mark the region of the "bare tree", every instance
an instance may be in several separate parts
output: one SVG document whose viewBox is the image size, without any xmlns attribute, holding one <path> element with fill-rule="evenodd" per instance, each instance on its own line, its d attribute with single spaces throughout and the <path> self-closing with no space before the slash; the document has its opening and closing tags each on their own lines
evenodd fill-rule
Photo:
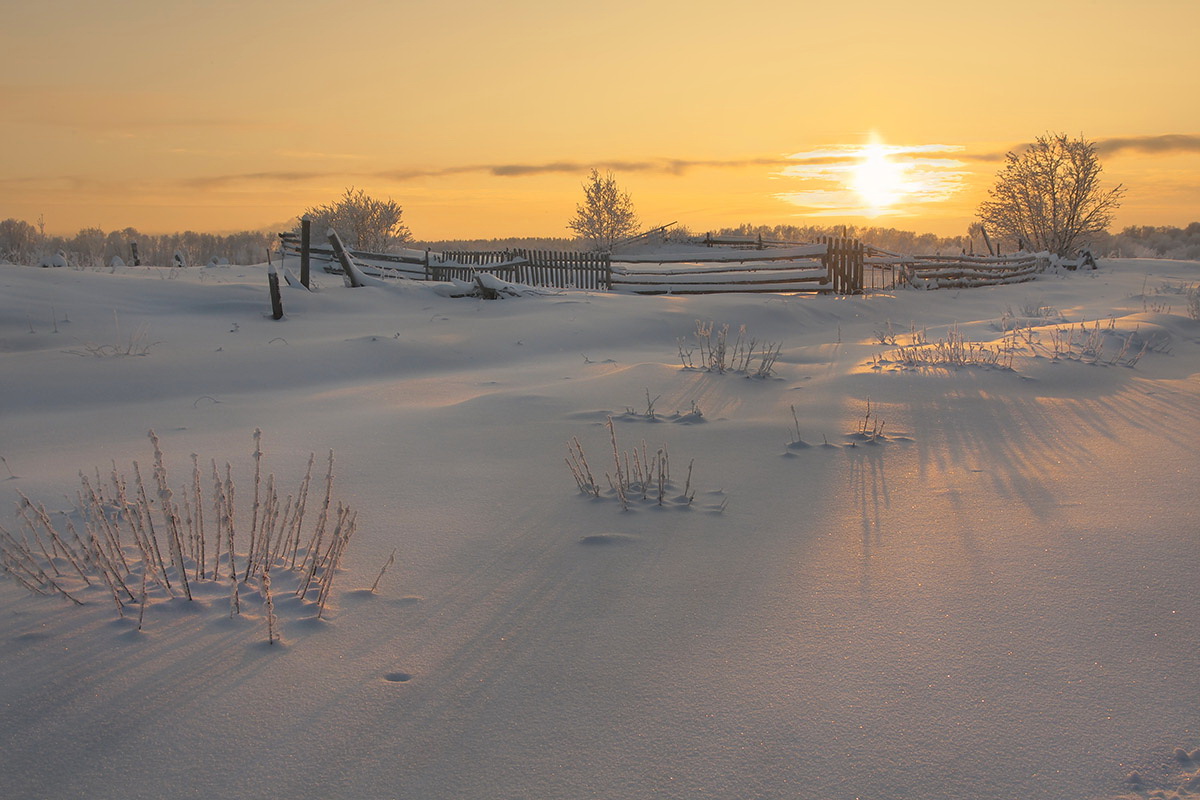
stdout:
<svg viewBox="0 0 1200 800">
<path fill-rule="evenodd" d="M 630 196 L 618 187 L 614 176 L 610 171 L 602 177 L 596 169 L 592 169 L 588 178 L 582 185 L 585 193 L 585 201 L 577 205 L 576 214 L 566 226 L 577 234 L 577 238 L 590 242 L 594 250 L 610 251 L 615 242 L 638 233 L 639 223 Z"/>
<path fill-rule="evenodd" d="M 411 232 L 402 221 L 403 208 L 390 199 L 382 201 L 367 195 L 362 189 L 346 188 L 344 195 L 335 202 L 307 209 L 303 215 L 312 221 L 313 228 L 323 234 L 324 230 L 331 227 L 336 229 L 348 247 L 375 252 L 387 252 L 390 247 L 408 242 L 411 238 Z"/>
<path fill-rule="evenodd" d="M 1094 144 L 1083 138 L 1072 139 L 1064 134 L 1047 134 L 1019 153 L 1009 152 L 995 184 L 989 191 L 990 199 L 979 206 L 978 217 L 989 231 L 1017 240 L 1019 246 L 1066 256 L 1109 227 L 1124 190 L 1121 185 L 1106 191 L 1100 187 L 1099 177 L 1102 170 Z"/>
</svg>

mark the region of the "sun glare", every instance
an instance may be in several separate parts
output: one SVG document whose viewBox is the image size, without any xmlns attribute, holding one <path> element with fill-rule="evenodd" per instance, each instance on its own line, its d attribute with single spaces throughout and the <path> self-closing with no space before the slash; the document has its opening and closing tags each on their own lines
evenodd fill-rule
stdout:
<svg viewBox="0 0 1200 800">
<path fill-rule="evenodd" d="M 775 194 L 777 198 L 802 208 L 805 216 L 910 216 L 917 208 L 947 201 L 964 187 L 965 163 L 952 156 L 965 149 L 960 145 L 929 144 L 909 145 L 889 145 L 875 135 L 865 144 L 835 144 L 790 156 L 796 162 L 782 170 L 778 176 L 799 182 L 795 189 Z"/>
<path fill-rule="evenodd" d="M 863 148 L 861 159 L 853 170 L 849 186 L 862 198 L 867 208 L 874 214 L 881 214 L 901 201 L 906 193 L 905 167 L 891 160 L 887 148 L 882 142 L 874 141 Z"/>
</svg>

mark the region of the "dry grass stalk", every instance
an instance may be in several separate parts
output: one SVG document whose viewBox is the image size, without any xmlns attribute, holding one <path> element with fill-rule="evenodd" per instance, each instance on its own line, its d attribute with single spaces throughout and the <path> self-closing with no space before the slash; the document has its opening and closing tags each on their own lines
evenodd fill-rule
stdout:
<svg viewBox="0 0 1200 800">
<path fill-rule="evenodd" d="M 17 510 L 23 528 L 17 536 L 0 527 L 0 565 L 10 577 L 35 595 L 61 595 L 76 604 L 83 604 L 72 587 L 103 587 L 122 618 L 129 603 L 139 604 L 138 629 L 145 624 L 145 609 L 159 589 L 168 597 L 192 598 L 192 584 L 208 580 L 229 582 L 230 615 L 242 613 L 241 584 L 256 574 L 268 607 L 270 640 L 278 640 L 270 580 L 271 571 L 280 568 L 296 575 L 301 598 L 315 583 L 317 616 L 324 616 L 332 595 L 334 579 L 356 526 L 357 512 L 339 501 L 331 522 L 334 454 L 330 452 L 322 512 L 299 564 L 297 552 L 304 533 L 304 512 L 315 456 L 311 456 L 298 493 L 281 502 L 275 475 L 260 472 L 261 431 L 255 430 L 257 487 L 244 565 L 237 546 L 239 526 L 232 466 L 226 462 L 223 476 L 212 460 L 211 497 L 204 497 L 198 457 L 193 453 L 191 483 L 176 493 L 171 490 L 160 440 L 149 431 L 154 453 L 155 502 L 151 501 L 137 463 L 133 462 L 133 495 L 128 494 L 126 481 L 114 465 L 107 483 L 80 472 L 81 487 L 75 496 L 82 533 L 69 518 L 61 531 L 46 508 L 21 494 Z M 170 559 L 164 559 L 158 535 L 165 536 Z M 206 528 L 205 505 L 213 510 Z"/>
<path fill-rule="evenodd" d="M 388 568 L 394 563 L 397 550 L 394 549 L 389 558 L 382 567 L 377 577 L 373 583 L 370 590 L 372 594 L 376 593 L 379 584 Z"/>
</svg>

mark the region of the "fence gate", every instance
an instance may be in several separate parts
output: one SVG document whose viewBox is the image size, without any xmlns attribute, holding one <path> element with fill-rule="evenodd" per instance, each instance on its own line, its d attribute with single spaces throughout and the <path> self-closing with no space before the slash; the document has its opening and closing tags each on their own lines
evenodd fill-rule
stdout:
<svg viewBox="0 0 1200 800">
<path fill-rule="evenodd" d="M 864 289 L 864 245 L 860 240 L 844 237 L 836 237 L 822 236 L 817 241 L 828 246 L 824 260 L 832 291 L 837 294 L 861 294 Z"/>
</svg>

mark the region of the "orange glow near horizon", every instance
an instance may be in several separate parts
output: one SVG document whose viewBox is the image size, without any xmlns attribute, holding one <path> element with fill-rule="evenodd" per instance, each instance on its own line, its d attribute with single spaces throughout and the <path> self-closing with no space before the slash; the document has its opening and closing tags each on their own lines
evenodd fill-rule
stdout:
<svg viewBox="0 0 1200 800">
<path fill-rule="evenodd" d="M 342 8 L 317 0 L 264 0 L 205 15 L 180 0 L 134 0 L 125 16 L 83 0 L 9 7 L 0 70 L 0 218 L 44 219 L 47 232 L 70 235 L 82 228 L 228 231 L 277 227 L 352 186 L 402 203 L 413 234 L 423 239 L 563 236 L 590 167 L 613 171 L 647 225 L 676 221 L 696 231 L 751 224 L 880 224 L 945 234 L 964 233 L 1007 151 L 1051 130 L 1103 142 L 1104 184 L 1128 187 L 1116 224 L 1187 224 L 1200 214 L 1200 59 L 1191 37 L 1200 26 L 1200 4 L 1147 0 L 1136 7 L 1069 0 L 1048 7 L 1039 0 L 1011 0 L 1012 15 L 1036 12 L 1044 24 L 1021 33 L 1027 51 L 1062 53 L 1061 30 L 1098 48 L 1083 70 L 1011 58 L 1013 30 L 995 23 L 993 8 L 914 0 L 901 9 L 884 0 L 819 7 L 776 0 L 748 0 L 735 8 L 715 0 L 694 0 L 685 12 L 668 0 L 614 0 L 603 12 L 554 0 L 417 0 Z M 854 31 L 852 36 L 782 36 L 804 30 Z"/>
</svg>

